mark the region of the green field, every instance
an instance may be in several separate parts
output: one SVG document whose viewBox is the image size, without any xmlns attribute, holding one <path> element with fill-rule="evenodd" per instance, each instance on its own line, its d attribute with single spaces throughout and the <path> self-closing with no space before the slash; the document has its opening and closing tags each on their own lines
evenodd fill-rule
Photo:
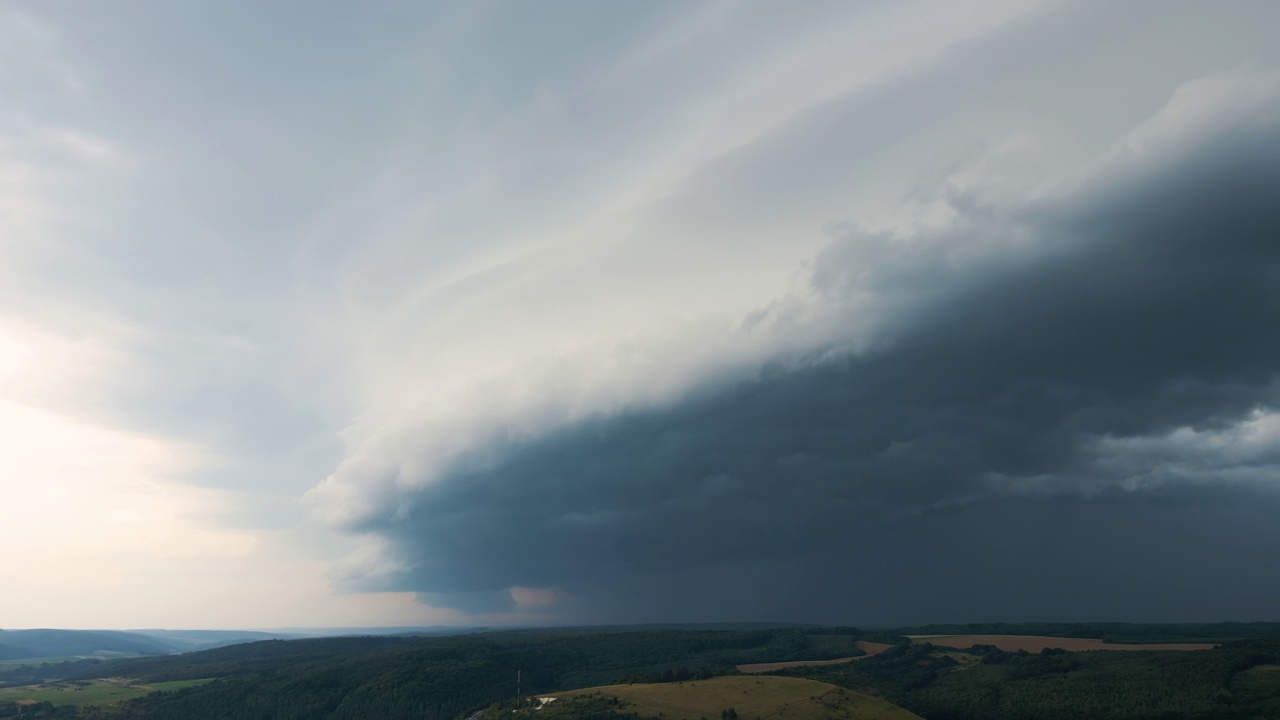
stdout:
<svg viewBox="0 0 1280 720">
<path fill-rule="evenodd" d="M 43 665 L 49 665 L 67 662 L 73 662 L 90 659 L 97 660 L 115 660 L 141 657 L 143 656 L 131 653 L 102 651 L 90 654 L 53 656 L 42 656 L 36 657 L 0 660 L 0 670 L 10 669 L 18 667 L 37 667 Z"/>
<path fill-rule="evenodd" d="M 89 658 L 90 656 L 52 656 L 48 657 L 42 657 L 4 660 L 0 660 L 0 669 L 7 669 L 17 667 L 33 667 L 45 664 L 53 664 L 65 662 L 72 662 Z M 99 659 L 116 659 L 116 656 L 108 658 L 96 658 Z"/>
<path fill-rule="evenodd" d="M 1269 713 L 1268 717 L 1280 716 L 1280 665 L 1260 665 L 1238 674 L 1233 678 L 1232 689 L 1235 694 L 1252 702 L 1261 710 Z"/>
<path fill-rule="evenodd" d="M 110 678 L 81 682 L 69 682 L 7 688 L 0 688 L 0 703 L 16 702 L 21 703 L 48 701 L 56 706 L 69 705 L 109 705 L 158 691 L 171 691 L 208 683 L 210 679 L 176 681 L 146 684 L 139 684 L 134 680 L 119 678 Z"/>
<path fill-rule="evenodd" d="M 75 662 L 79 660 L 118 660 L 124 657 L 138 657 L 131 655 L 59 655 L 46 657 L 23 657 L 17 660 L 0 660 L 0 670 L 9 670 L 15 667 L 37 667 L 43 665 L 53 665 L 59 662 Z"/>
<path fill-rule="evenodd" d="M 732 708 L 740 720 L 829 720 L 837 718 L 856 720 L 909 720 L 918 716 L 885 701 L 861 693 L 820 682 L 798 678 L 771 676 L 727 676 L 705 680 L 674 683 L 621 685 L 593 688 L 557 694 L 561 697 L 599 695 L 603 697 L 615 697 L 624 702 L 623 712 L 674 720 L 717 720 L 723 711 Z"/>
</svg>

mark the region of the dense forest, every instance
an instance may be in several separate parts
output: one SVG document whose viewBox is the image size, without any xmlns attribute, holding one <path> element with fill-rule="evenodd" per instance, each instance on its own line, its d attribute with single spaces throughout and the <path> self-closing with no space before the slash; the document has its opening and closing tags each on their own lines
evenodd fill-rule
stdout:
<svg viewBox="0 0 1280 720">
<path fill-rule="evenodd" d="M 902 644 L 865 661 L 834 666 L 794 668 L 780 672 L 873 693 L 931 720 L 1046 720 L 1142 718 L 1148 720 L 1249 720 L 1280 717 L 1280 641 L 1274 640 L 1233 641 L 1213 650 L 1186 652 L 1074 652 L 1047 650 L 1037 654 L 1005 652 L 990 646 L 978 646 L 962 652 L 927 644 Z"/>
<path fill-rule="evenodd" d="M 623 682 L 671 682 L 736 673 L 735 664 L 861 656 L 854 642 L 861 639 L 897 641 L 894 648 L 876 656 L 838 665 L 792 668 L 783 672 L 875 694 L 932 720 L 967 720 L 981 718 L 1280 718 L 1280 639 L 1233 640 L 1214 650 L 1189 652 L 1080 652 L 1009 653 L 988 646 L 961 651 L 910 642 L 903 636 L 917 628 L 870 632 L 849 628 L 790 627 L 714 630 L 650 630 L 596 629 L 508 631 L 448 637 L 370 637 L 264 641 L 186 654 L 125 660 L 73 662 L 0 670 L 0 686 L 126 676 L 147 683 L 212 678 L 212 682 L 171 692 L 158 692 L 109 707 L 0 704 L 0 717 L 110 718 L 272 720 L 399 718 L 454 720 L 517 696 Z M 1210 626 L 1079 626 L 1148 642 L 1231 638 L 1239 625 Z M 1062 626 L 934 626 L 938 633 L 1067 635 Z M 1256 626 L 1257 635 L 1274 637 L 1279 625 Z M 607 716 L 612 709 L 590 707 L 588 716 Z"/>
</svg>

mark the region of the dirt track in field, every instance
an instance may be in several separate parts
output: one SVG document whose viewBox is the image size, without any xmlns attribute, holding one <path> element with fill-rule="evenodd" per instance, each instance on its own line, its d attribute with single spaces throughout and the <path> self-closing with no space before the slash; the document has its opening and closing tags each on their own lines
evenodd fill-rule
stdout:
<svg viewBox="0 0 1280 720">
<path fill-rule="evenodd" d="M 1104 643 L 1101 639 L 1087 638 L 1063 638 L 1040 636 L 999 635 L 952 635 L 948 636 L 913 636 L 914 643 L 926 643 L 959 649 L 966 649 L 974 645 L 991 645 L 1008 652 L 1024 651 L 1036 654 L 1047 648 L 1059 648 L 1069 651 L 1095 651 L 1100 650 L 1123 651 L 1188 651 L 1213 649 L 1217 645 L 1201 643 L 1151 644 L 1120 644 Z"/>
</svg>

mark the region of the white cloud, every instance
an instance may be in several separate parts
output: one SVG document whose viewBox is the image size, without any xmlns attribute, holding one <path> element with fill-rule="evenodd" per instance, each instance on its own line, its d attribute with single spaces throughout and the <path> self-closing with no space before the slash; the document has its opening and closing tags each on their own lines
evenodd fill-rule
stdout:
<svg viewBox="0 0 1280 720">
<path fill-rule="evenodd" d="M 1161 435 L 1149 437 L 1100 437 L 1090 449 L 1098 457 L 1094 468 L 1100 476 L 1128 490 L 1149 490 L 1172 484 L 1228 484 L 1280 491 L 1280 413 L 1258 409 L 1242 420 L 1224 428 L 1202 429 L 1182 427 Z"/>
<path fill-rule="evenodd" d="M 1238 67 L 1188 80 L 1178 85 L 1167 102 L 1156 112 L 1114 142 L 1105 155 L 1082 170 L 1079 175 L 1063 178 L 1055 189 L 1060 193 L 1066 188 L 1081 192 L 1102 183 L 1113 183 L 1123 178 L 1149 171 L 1165 158 L 1202 143 L 1227 128 L 1245 131 L 1258 124 L 1271 122 L 1280 110 L 1280 68 Z"/>
</svg>

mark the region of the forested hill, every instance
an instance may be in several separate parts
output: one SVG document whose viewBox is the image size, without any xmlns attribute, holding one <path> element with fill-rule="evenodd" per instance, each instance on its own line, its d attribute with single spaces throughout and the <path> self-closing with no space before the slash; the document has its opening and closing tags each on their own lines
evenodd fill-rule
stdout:
<svg viewBox="0 0 1280 720">
<path fill-rule="evenodd" d="M 779 672 L 876 694 L 929 720 L 1263 720 L 1280 718 L 1280 640 L 1238 640 L 1212 650 L 1190 651 L 1100 651 L 1070 652 L 1048 649 L 1040 653 L 1004 652 L 992 646 L 979 646 L 963 651 L 921 643 L 900 645 L 864 661 L 830 666 L 792 668 Z"/>
<path fill-rule="evenodd" d="M 733 673 L 737 663 L 856 656 L 858 633 L 855 629 L 790 629 L 707 631 L 667 630 L 560 634 L 549 631 L 510 632 L 438 638 L 371 637 L 259 642 L 176 656 L 104 662 L 70 663 L 41 669 L 42 679 L 85 680 L 98 677 L 134 677 L 149 682 L 219 677 L 216 682 L 174 693 L 159 693 L 126 703 L 110 717 L 185 718 L 419 718 L 446 720 L 516 695 L 518 671 L 523 694 L 632 681 L 666 681 Z M 33 679 L 10 675 L 11 685 Z M 92 710 L 81 710 L 80 717 L 96 717 Z"/>
<path fill-rule="evenodd" d="M 510 631 L 447 637 L 358 637 L 257 642 L 180 655 L 105 661 L 90 660 L 21 668 L 0 668 L 0 686 L 24 686 L 52 681 L 73 690 L 98 678 L 134 678 L 133 687 L 169 681 L 214 680 L 171 692 L 158 692 L 109 707 L 0 704 L 0 717 L 147 720 L 351 720 L 367 718 L 459 720 L 496 702 L 578 688 L 633 682 L 661 683 L 737 674 L 737 664 L 861 657 L 858 640 L 899 640 L 890 650 L 854 662 L 780 671 L 879 696 L 931 720 L 1118 718 L 1181 720 L 1280 718 L 1280 640 L 1232 640 L 1213 650 L 1181 651 L 1068 652 L 1050 648 L 1041 653 L 1013 652 L 982 644 L 962 651 L 904 637 L 923 627 L 871 632 L 850 628 L 786 627 L 769 629 L 636 631 L 588 629 Z M 1174 638 L 1218 639 L 1204 628 L 1126 626 L 1133 637 L 1155 642 Z M 1051 626 L 936 626 L 929 629 L 960 631 L 977 635 L 1052 634 Z"/>
</svg>

